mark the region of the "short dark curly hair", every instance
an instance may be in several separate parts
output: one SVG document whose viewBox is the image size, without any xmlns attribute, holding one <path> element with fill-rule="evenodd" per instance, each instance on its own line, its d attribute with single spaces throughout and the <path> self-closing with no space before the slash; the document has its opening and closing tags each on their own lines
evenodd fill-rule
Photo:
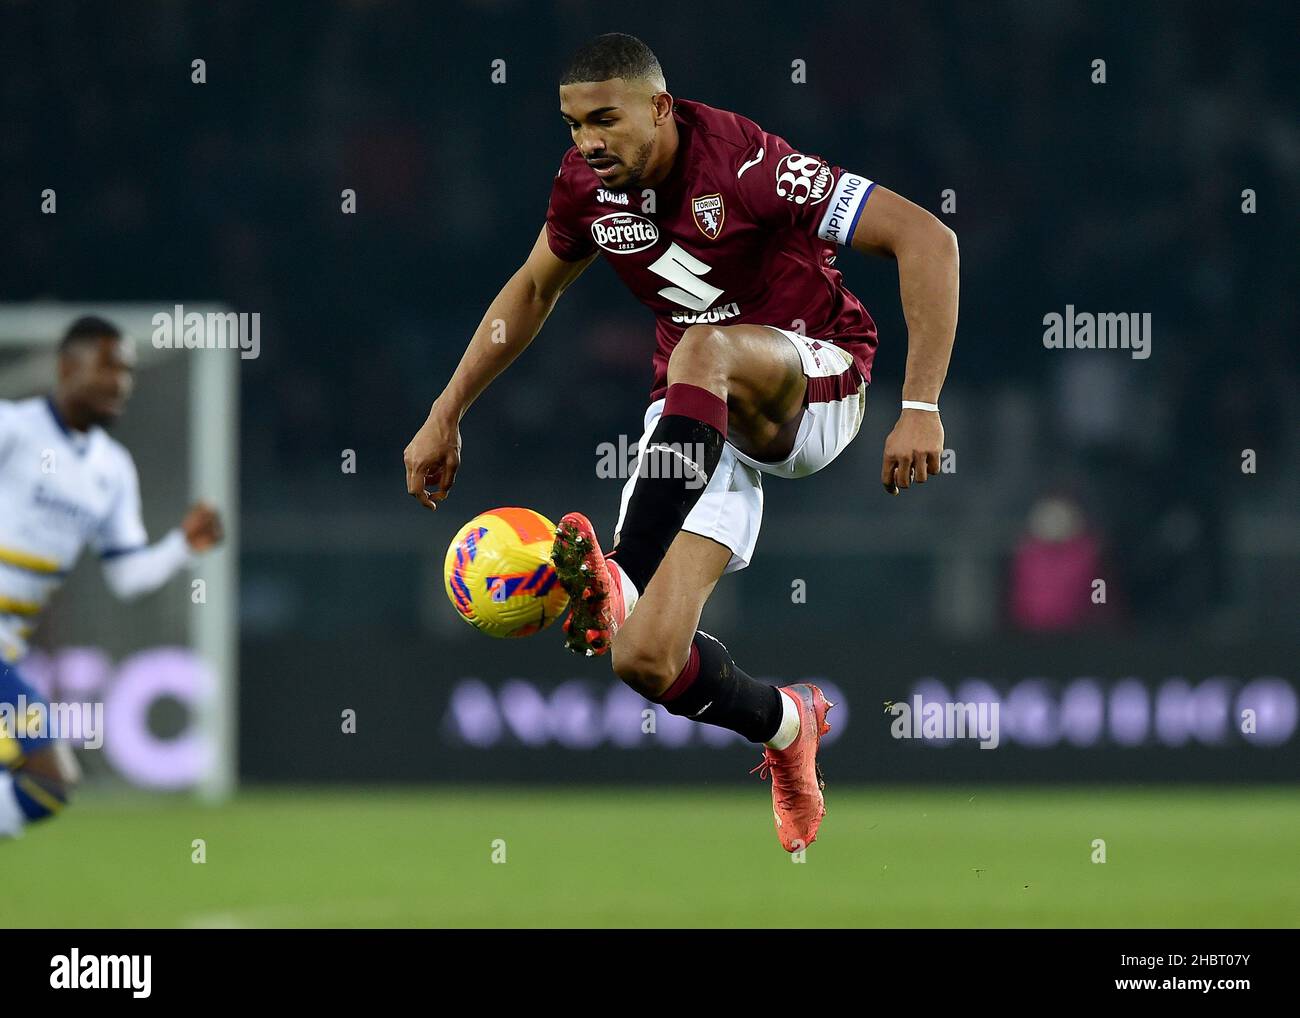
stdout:
<svg viewBox="0 0 1300 1018">
<path fill-rule="evenodd" d="M 648 79 L 661 83 L 664 79 L 662 68 L 652 50 L 639 38 L 624 33 L 607 33 L 598 36 L 585 44 L 573 55 L 561 77 L 560 84 L 564 85 L 584 82 L 596 82 L 619 78 L 630 80 Z"/>
<path fill-rule="evenodd" d="M 59 347 L 60 354 L 77 345 L 89 343 L 102 338 L 118 339 L 123 335 L 118 327 L 104 318 L 88 315 L 77 319 L 68 328 L 61 340 Z"/>
</svg>

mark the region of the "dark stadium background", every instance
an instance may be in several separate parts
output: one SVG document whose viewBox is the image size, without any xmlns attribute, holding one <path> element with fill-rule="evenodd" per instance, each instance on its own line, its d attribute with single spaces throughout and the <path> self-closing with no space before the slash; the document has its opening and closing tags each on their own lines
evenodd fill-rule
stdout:
<svg viewBox="0 0 1300 1018">
<path fill-rule="evenodd" d="M 837 263 L 881 329 L 867 419 L 857 443 L 828 471 L 794 485 L 770 479 L 756 564 L 721 583 L 704 622 L 753 674 L 827 679 L 846 699 L 825 766 L 841 780 L 1296 780 L 1300 762 L 1295 720 L 1297 640 L 1297 200 L 1296 13 L 1283 4 L 743 4 L 503 3 L 6 3 L 0 14 L 0 278 L 4 301 L 210 299 L 262 315 L 262 358 L 241 365 L 241 774 L 246 781 L 739 782 L 753 752 L 695 737 L 681 748 L 618 744 L 617 687 L 605 664 L 567 657 L 555 632 L 515 644 L 490 643 L 456 619 L 441 589 L 442 552 L 462 521 L 497 504 L 527 504 L 553 517 L 579 507 L 611 531 L 621 482 L 596 478 L 599 443 L 636 440 L 648 387 L 652 321 L 598 261 L 569 292 L 532 348 L 476 405 L 463 423 L 464 461 L 454 496 L 432 517 L 404 494 L 401 454 L 489 301 L 534 242 L 566 138 L 554 84 L 568 52 L 600 30 L 632 31 L 656 49 L 673 94 L 736 110 L 807 150 L 880 181 L 936 212 L 951 187 L 962 254 L 962 321 L 942 405 L 956 472 L 894 500 L 877 483 L 882 440 L 895 419 L 906 346 L 894 267 L 845 251 Z M 1077 507 L 1109 598 L 1045 630 L 1016 617 L 1013 577 L 1035 507 L 1051 496 Z M 892 742 L 883 708 L 931 678 L 951 689 L 974 677 L 1025 698 L 1014 738 L 996 752 Z M 1042 316 L 1070 305 L 1093 312 L 1150 312 L 1153 355 L 1044 349 Z M 1236 712 L 1246 702 L 1286 737 L 1262 747 L 1237 732 Z M 42 218 L 35 194 L 56 185 L 60 214 Z M 1080 679 L 1083 699 L 1063 727 L 1063 692 Z M 146 488 L 169 467 L 139 450 Z M 358 734 L 339 736 L 343 708 L 357 710 Z M 356 189 L 359 214 L 340 214 L 341 189 Z M 208 83 L 190 84 L 189 62 L 206 60 Z M 1106 60 L 1107 84 L 1090 82 L 1093 59 Z M 807 61 L 807 84 L 791 83 L 793 59 Z M 340 472 L 343 449 L 356 450 L 357 474 Z M 1257 193 L 1258 213 L 1242 214 L 1244 188 Z M 1257 473 L 1241 472 L 1243 449 L 1256 450 Z M 791 603 L 794 580 L 806 580 L 807 603 Z M 506 83 L 489 79 L 496 59 L 506 61 Z"/>
</svg>

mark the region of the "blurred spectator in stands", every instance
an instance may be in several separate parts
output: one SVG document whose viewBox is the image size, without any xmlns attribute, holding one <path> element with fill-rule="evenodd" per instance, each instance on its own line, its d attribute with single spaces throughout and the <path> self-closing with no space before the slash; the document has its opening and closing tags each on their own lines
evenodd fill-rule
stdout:
<svg viewBox="0 0 1300 1018">
<path fill-rule="evenodd" d="M 1025 532 L 1018 543 L 1012 558 L 1008 608 L 1013 626 L 1023 631 L 1062 632 L 1083 629 L 1113 615 L 1116 592 L 1104 569 L 1102 537 L 1091 529 L 1078 503 L 1064 494 L 1052 494 L 1039 499 L 1030 509 Z M 1105 588 L 1095 588 L 1096 579 L 1106 581 Z M 1105 596 L 1103 603 L 1096 603 L 1096 598 Z"/>
</svg>

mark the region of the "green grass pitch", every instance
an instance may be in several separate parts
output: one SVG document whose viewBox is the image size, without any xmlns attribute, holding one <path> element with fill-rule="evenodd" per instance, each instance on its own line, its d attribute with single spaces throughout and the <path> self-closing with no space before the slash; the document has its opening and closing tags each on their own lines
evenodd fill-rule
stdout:
<svg viewBox="0 0 1300 1018">
<path fill-rule="evenodd" d="M 577 789 L 267 789 L 246 792 L 231 804 L 210 808 L 185 799 L 121 799 L 85 794 L 64 816 L 0 847 L 7 887 L 0 899 L 0 921 L 7 927 L 760 926 L 1006 926 L 1233 927 L 1300 926 L 1300 788 L 829 788 L 827 820 L 802 865 L 783 853 L 773 833 L 767 786 L 708 791 Z M 1105 840 L 1106 863 L 1091 862 L 1097 838 Z M 193 840 L 206 844 L 206 863 L 193 863 Z M 492 863 L 494 840 L 504 840 L 506 862 Z"/>
</svg>

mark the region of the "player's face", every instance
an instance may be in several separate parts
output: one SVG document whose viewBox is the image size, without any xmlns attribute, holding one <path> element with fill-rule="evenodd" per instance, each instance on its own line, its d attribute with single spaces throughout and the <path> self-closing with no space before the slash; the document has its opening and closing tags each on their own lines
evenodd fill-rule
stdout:
<svg viewBox="0 0 1300 1018">
<path fill-rule="evenodd" d="M 641 181 L 654 152 L 659 117 L 651 92 L 645 83 L 616 78 L 607 81 L 571 84 L 560 87 L 561 115 L 569 128 L 575 145 L 605 186 L 611 190 L 626 190 Z"/>
<path fill-rule="evenodd" d="M 78 408 L 89 422 L 103 426 L 111 425 L 123 412 L 133 390 L 135 354 L 129 340 L 105 337 L 92 344 L 83 344 L 74 348 L 65 358 L 61 382 L 69 401 Z"/>
</svg>

